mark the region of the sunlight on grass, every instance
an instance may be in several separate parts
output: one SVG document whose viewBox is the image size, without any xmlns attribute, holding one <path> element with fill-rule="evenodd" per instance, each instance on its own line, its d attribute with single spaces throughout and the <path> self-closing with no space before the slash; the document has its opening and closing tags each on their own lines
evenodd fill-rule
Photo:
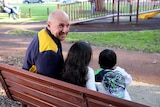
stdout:
<svg viewBox="0 0 160 107">
<path fill-rule="evenodd" d="M 10 34 L 14 34 L 19 36 L 24 35 L 28 35 L 33 36 L 37 34 L 37 32 L 36 31 L 24 30 L 13 30 L 7 33 Z"/>
<path fill-rule="evenodd" d="M 128 50 L 136 51 L 151 52 L 160 52 L 160 38 L 159 33 L 160 35 L 160 30 L 156 30 L 152 31 L 142 31 L 132 32 L 134 31 L 126 32 L 117 32 L 99 33 L 71 33 L 68 35 L 66 40 L 70 42 L 74 42 L 80 40 L 84 40 L 92 44 L 92 45 L 99 46 L 103 46 L 109 48 L 123 49 Z"/>
<path fill-rule="evenodd" d="M 30 18 L 30 16 L 31 14 L 31 18 L 33 21 L 40 20 L 38 21 L 43 20 L 47 20 L 48 16 L 49 13 L 53 10 L 57 9 L 57 4 L 18 4 L 18 5 L 21 9 L 21 17 L 24 18 Z"/>
<path fill-rule="evenodd" d="M 140 51 L 144 52 L 153 53 L 155 52 L 160 53 L 160 35 L 160 30 L 153 30 L 149 31 L 140 31 L 132 32 L 134 31 L 126 32 L 115 32 L 97 33 L 72 33 L 70 32 L 66 39 L 67 42 L 73 42 L 71 43 L 81 40 L 86 41 L 90 43 L 91 45 L 98 46 L 102 46 L 108 48 L 122 49 L 127 50 L 136 51 Z M 14 30 L 12 31 L 10 31 L 9 34 L 13 34 L 21 36 L 21 35 L 32 36 L 33 36 L 37 34 L 38 33 L 34 31 Z"/>
</svg>

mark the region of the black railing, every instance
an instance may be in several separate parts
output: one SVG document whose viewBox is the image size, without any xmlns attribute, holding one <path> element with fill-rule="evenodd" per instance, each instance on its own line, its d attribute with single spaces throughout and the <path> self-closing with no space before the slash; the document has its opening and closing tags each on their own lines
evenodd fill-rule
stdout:
<svg viewBox="0 0 160 107">
<path fill-rule="evenodd" d="M 67 4 L 58 4 L 58 8 L 59 8 L 65 11 L 69 14 L 71 21 L 71 23 L 79 23 L 81 22 L 94 20 L 102 18 L 111 17 L 117 17 L 117 23 L 119 23 L 119 17 L 122 16 L 136 16 L 137 18 L 136 22 L 138 23 L 138 15 L 149 12 L 159 11 L 160 13 L 160 0 L 96 0 L 96 8 L 94 14 L 92 14 L 91 9 L 91 3 L 87 1 L 83 2 L 78 2 Z M 131 17 L 130 20 L 131 22 Z M 114 19 L 113 20 L 114 22 Z"/>
</svg>

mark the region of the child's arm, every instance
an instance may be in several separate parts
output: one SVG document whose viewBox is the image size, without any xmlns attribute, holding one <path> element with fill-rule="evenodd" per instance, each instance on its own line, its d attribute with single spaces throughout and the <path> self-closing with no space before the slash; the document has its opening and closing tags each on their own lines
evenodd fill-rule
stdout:
<svg viewBox="0 0 160 107">
<path fill-rule="evenodd" d="M 94 70 L 92 68 L 88 67 L 88 71 L 87 78 L 88 79 L 86 84 L 86 88 L 92 90 L 97 91 L 96 88 L 95 78 L 94 74 Z"/>
</svg>

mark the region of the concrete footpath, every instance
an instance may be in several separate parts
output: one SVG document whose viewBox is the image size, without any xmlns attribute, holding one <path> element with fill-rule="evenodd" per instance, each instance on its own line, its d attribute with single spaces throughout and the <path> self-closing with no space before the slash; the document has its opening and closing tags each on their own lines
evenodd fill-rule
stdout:
<svg viewBox="0 0 160 107">
<path fill-rule="evenodd" d="M 73 25 L 71 25 L 70 30 L 72 32 L 101 32 L 118 31 L 134 31 L 151 30 L 160 29 L 160 14 L 159 14 L 154 17 L 150 19 L 145 20 L 139 19 L 139 23 L 137 25 L 136 22 L 136 17 L 134 16 L 133 15 L 132 20 L 133 21 L 129 22 L 129 16 L 121 17 L 118 25 L 116 22 L 116 17 L 114 23 L 112 23 L 112 18 L 107 18 L 93 21 L 89 22 L 82 23 Z M 46 21 L 34 22 L 29 22 L 29 19 L 25 18 L 22 18 L 20 19 L 15 20 L 11 19 L 2 19 L 0 20 L 0 26 L 4 28 L 2 29 L 0 29 L 0 32 L 7 31 L 7 30 L 16 28 L 17 29 L 26 29 L 31 30 L 38 31 L 44 27 L 45 27 L 46 23 Z M 11 23 L 13 25 L 7 25 L 5 24 L 5 26 L 2 24 L 1 23 Z M 19 23 L 20 24 L 15 24 L 15 23 Z"/>
</svg>

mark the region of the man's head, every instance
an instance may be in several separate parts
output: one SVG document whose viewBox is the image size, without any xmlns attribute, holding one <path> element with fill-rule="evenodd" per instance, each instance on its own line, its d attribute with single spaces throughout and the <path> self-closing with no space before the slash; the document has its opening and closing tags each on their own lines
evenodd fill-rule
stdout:
<svg viewBox="0 0 160 107">
<path fill-rule="evenodd" d="M 69 17 L 64 11 L 57 9 L 59 10 L 56 10 L 52 11 L 48 18 L 47 25 L 47 27 L 54 36 L 60 40 L 60 41 L 65 40 L 66 37 L 69 31 L 70 26 L 69 21 Z"/>
</svg>

